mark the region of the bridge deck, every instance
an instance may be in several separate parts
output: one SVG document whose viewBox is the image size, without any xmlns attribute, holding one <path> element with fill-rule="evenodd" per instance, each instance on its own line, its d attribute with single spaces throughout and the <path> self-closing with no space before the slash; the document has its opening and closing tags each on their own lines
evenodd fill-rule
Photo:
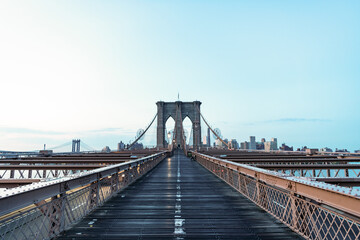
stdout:
<svg viewBox="0 0 360 240">
<path fill-rule="evenodd" d="M 151 172 L 103 205 L 71 229 L 63 233 L 58 239 L 278 239 L 299 239 L 301 238 L 274 218 L 263 211 L 197 163 L 184 156 L 181 152 L 176 152 L 174 156 L 163 161 Z"/>
</svg>

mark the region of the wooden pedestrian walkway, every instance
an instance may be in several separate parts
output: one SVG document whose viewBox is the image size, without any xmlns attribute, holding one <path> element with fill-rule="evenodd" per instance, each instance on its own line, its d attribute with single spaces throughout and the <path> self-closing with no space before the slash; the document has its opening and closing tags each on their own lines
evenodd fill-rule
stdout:
<svg viewBox="0 0 360 240">
<path fill-rule="evenodd" d="M 198 239 L 274 239 L 278 240 L 285 239 L 303 239 L 296 234 L 211 173 L 196 162 L 186 157 L 179 149 L 172 157 L 164 160 L 153 170 L 93 212 L 71 229 L 62 233 L 57 239 Z"/>
</svg>

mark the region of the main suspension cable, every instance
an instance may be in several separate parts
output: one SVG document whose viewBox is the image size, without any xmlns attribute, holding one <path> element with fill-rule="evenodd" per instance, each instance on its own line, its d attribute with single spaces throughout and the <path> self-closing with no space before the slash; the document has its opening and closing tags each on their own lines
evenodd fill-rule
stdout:
<svg viewBox="0 0 360 240">
<path fill-rule="evenodd" d="M 138 142 L 138 141 L 147 131 L 153 123 L 157 116 L 157 112 L 156 114 L 149 125 L 148 126 L 143 133 L 138 136 L 135 140 L 135 141 L 130 144 L 127 149 L 130 149 L 134 144 Z"/>
<path fill-rule="evenodd" d="M 200 111 L 199 107 L 197 105 L 196 108 L 198 111 L 201 117 L 205 123 L 211 131 L 217 138 L 218 139 L 229 149 L 230 149 L 229 144 L 224 141 L 211 127 L 205 119 L 201 112 Z"/>
</svg>

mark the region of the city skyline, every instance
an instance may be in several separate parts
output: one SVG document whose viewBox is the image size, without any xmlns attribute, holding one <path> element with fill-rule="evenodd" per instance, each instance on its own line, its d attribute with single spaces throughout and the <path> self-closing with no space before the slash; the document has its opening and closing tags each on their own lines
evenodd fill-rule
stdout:
<svg viewBox="0 0 360 240">
<path fill-rule="evenodd" d="M 44 1 L 34 3 L 26 1 L 1 1 L 0 6 L 0 50 L 2 119 L 0 123 L 0 150 L 40 150 L 45 142 L 50 148 L 78 138 L 97 149 L 101 149 L 105 146 L 115 149 L 118 142 L 133 139 L 138 128 L 145 128 L 155 114 L 157 101 L 176 101 L 179 93 L 181 101 L 202 101 L 201 110 L 212 127 L 221 129 L 224 138 L 245 141 L 250 136 L 269 139 L 275 136 L 280 144 L 284 142 L 295 149 L 306 145 L 311 148 L 331 147 L 353 151 L 359 149 L 360 115 L 357 110 L 360 100 L 360 70 L 358 66 L 360 58 L 360 3 L 356 1 L 338 2 L 334 1 L 276 2 L 259 1 L 262 3 L 228 1 L 222 2 L 125 2 L 109 1 L 105 4 L 99 1 L 63 1 L 59 3 Z M 145 144 L 156 141 L 155 133 L 151 128 L 144 140 Z M 207 131 L 202 123 L 202 134 Z"/>
</svg>

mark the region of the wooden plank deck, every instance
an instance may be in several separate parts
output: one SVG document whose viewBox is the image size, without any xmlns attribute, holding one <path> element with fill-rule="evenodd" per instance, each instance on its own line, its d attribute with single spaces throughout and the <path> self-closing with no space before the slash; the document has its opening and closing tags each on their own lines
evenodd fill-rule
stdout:
<svg viewBox="0 0 360 240">
<path fill-rule="evenodd" d="M 177 151 L 173 157 L 165 159 L 152 171 L 110 200 L 104 205 L 96 210 L 71 229 L 63 233 L 58 239 L 198 239 L 274 239 L 278 240 L 285 239 L 303 239 L 284 225 L 248 200 L 197 163 L 184 156 L 183 152 Z"/>
</svg>

